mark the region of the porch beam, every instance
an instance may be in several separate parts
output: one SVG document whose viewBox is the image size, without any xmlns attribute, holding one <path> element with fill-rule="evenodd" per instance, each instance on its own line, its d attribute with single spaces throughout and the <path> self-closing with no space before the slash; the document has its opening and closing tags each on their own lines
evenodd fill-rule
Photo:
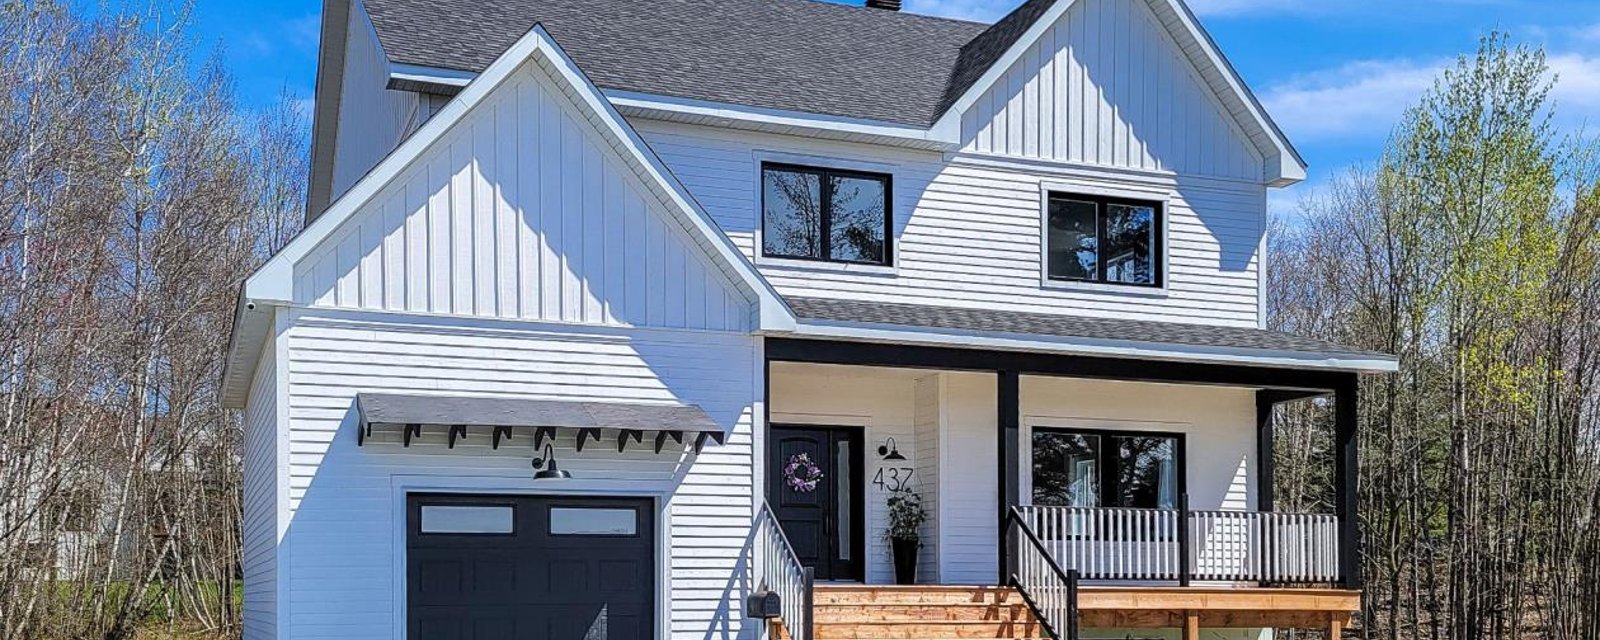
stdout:
<svg viewBox="0 0 1600 640">
<path fill-rule="evenodd" d="M 1349 372 L 1100 357 L 830 340 L 768 337 L 765 341 L 766 357 L 770 361 L 986 372 L 1009 370 L 1019 374 L 1131 381 L 1254 387 L 1289 391 L 1303 397 L 1323 395 L 1354 374 Z"/>
<path fill-rule="evenodd" d="M 999 460 L 997 466 L 997 484 L 999 500 L 997 526 L 997 538 L 1000 542 L 998 553 L 998 584 L 1008 584 L 1009 576 L 1013 573 L 1010 556 L 1010 541 L 1006 539 L 1009 510 L 1013 506 L 1020 505 L 1020 385 L 1020 374 L 1015 370 L 998 370 L 997 374 L 997 452 Z"/>
<path fill-rule="evenodd" d="M 1336 492 L 1335 509 L 1339 519 L 1340 534 L 1339 565 L 1344 587 L 1348 589 L 1361 589 L 1364 582 L 1361 574 L 1359 524 L 1357 516 L 1359 512 L 1358 457 L 1358 423 L 1359 377 L 1351 373 L 1335 388 L 1335 416 Z"/>
</svg>

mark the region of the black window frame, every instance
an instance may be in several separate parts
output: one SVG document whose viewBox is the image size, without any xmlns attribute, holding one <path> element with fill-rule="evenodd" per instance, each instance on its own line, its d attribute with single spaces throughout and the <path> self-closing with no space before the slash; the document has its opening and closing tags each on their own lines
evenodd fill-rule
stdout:
<svg viewBox="0 0 1600 640">
<path fill-rule="evenodd" d="M 1043 241 L 1042 246 L 1043 270 L 1046 280 L 1052 282 L 1073 282 L 1112 286 L 1158 289 L 1165 287 L 1166 205 L 1162 201 L 1088 194 L 1065 191 L 1050 191 L 1047 196 L 1042 218 Z M 1103 252 L 1106 245 L 1106 208 L 1111 205 L 1116 205 L 1151 208 L 1154 213 L 1152 224 L 1154 231 L 1150 250 L 1151 282 L 1146 283 L 1111 281 L 1106 278 L 1106 261 L 1103 253 L 1097 255 L 1096 272 L 1093 278 L 1058 277 L 1051 274 L 1050 223 L 1051 206 L 1058 201 L 1071 201 L 1088 203 L 1096 205 L 1096 249 Z"/>
<path fill-rule="evenodd" d="M 894 266 L 893 207 L 893 176 L 889 173 L 822 167 L 779 162 L 761 162 L 758 187 L 760 191 L 760 222 L 762 233 L 760 250 L 762 257 L 774 259 L 890 267 Z M 767 231 L 766 219 L 767 207 L 765 181 L 768 170 L 810 174 L 818 176 L 821 192 L 821 215 L 819 235 L 819 256 L 802 256 L 768 252 L 765 238 Z M 879 261 L 847 260 L 831 258 L 832 216 L 832 188 L 830 176 L 874 180 L 883 182 L 884 205 L 883 236 L 883 259 Z"/>
<path fill-rule="evenodd" d="M 1117 492 L 1106 479 L 1120 477 L 1121 459 L 1107 444 L 1110 438 L 1125 437 L 1138 437 L 1171 439 L 1176 441 L 1174 456 L 1177 476 L 1176 496 L 1180 502 L 1187 493 L 1187 480 L 1188 470 L 1185 434 L 1179 432 L 1065 427 L 1034 427 L 1029 439 L 1030 455 L 1028 469 L 1030 488 L 1028 499 L 1032 504 L 1033 496 L 1033 476 L 1034 466 L 1032 438 L 1040 433 L 1048 433 L 1075 436 L 1092 436 L 1101 438 L 1097 462 L 1097 466 L 1101 476 L 1098 483 L 1097 508 L 1159 509 L 1159 507 L 1118 507 L 1113 504 Z"/>
</svg>

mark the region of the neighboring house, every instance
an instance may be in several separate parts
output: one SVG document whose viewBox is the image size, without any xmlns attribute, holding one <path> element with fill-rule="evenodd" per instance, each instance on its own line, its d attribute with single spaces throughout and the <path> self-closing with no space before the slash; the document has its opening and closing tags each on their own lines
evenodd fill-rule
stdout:
<svg viewBox="0 0 1600 640">
<path fill-rule="evenodd" d="M 1339 628 L 1358 605 L 1355 409 L 1359 375 L 1396 370 L 1395 358 L 1263 330 L 1267 190 L 1303 180 L 1304 164 L 1180 0 L 1030 0 L 993 26 L 906 14 L 891 0 L 855 7 L 798 0 L 331 0 L 325 4 L 307 229 L 246 282 L 242 292 L 222 393 L 246 415 L 244 600 L 247 638 L 676 638 L 681 640 L 854 638 L 1267 636 L 1266 627 Z M 1336 404 L 1337 509 L 1321 516 L 1273 512 L 1270 466 L 1272 406 L 1325 395 Z M 895 588 L 884 501 L 896 488 L 917 491 L 927 508 L 915 586 Z M 781 623 L 752 616 L 747 597 L 766 591 L 780 596 Z"/>
</svg>

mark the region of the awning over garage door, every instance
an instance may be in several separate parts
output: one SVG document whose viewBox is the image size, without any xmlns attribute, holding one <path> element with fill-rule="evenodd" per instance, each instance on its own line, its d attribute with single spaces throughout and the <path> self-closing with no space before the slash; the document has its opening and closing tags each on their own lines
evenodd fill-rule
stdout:
<svg viewBox="0 0 1600 640">
<path fill-rule="evenodd" d="M 655 450 L 659 453 L 668 437 L 682 444 L 687 436 L 692 436 L 697 453 L 708 440 L 723 444 L 725 432 L 706 412 L 697 406 L 684 405 L 547 400 L 523 398 L 363 393 L 357 395 L 356 405 L 360 420 L 358 443 L 362 445 L 375 430 L 388 429 L 403 431 L 403 444 L 409 447 L 414 437 L 420 437 L 424 428 L 447 434 L 450 447 L 472 427 L 489 430 L 494 448 L 517 430 L 532 431 L 535 449 L 541 447 L 545 438 L 555 438 L 558 430 L 577 431 L 577 449 L 581 452 L 587 442 L 601 440 L 604 430 L 614 430 L 618 451 L 624 450 L 629 440 L 642 444 L 646 433 L 653 433 Z"/>
</svg>

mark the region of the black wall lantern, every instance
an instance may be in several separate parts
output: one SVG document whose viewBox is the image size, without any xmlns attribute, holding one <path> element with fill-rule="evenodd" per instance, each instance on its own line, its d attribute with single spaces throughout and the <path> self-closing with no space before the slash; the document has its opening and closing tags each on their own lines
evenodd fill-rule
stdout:
<svg viewBox="0 0 1600 640">
<path fill-rule="evenodd" d="M 570 479 L 572 476 L 570 472 L 558 468 L 554 455 L 552 444 L 546 443 L 544 450 L 544 457 L 532 459 L 532 466 L 536 468 L 544 467 L 533 475 L 533 480 L 563 479 Z"/>
<path fill-rule="evenodd" d="M 878 447 L 878 452 L 884 461 L 903 461 L 907 459 L 898 451 L 894 437 L 889 437 L 883 444 Z"/>
</svg>

